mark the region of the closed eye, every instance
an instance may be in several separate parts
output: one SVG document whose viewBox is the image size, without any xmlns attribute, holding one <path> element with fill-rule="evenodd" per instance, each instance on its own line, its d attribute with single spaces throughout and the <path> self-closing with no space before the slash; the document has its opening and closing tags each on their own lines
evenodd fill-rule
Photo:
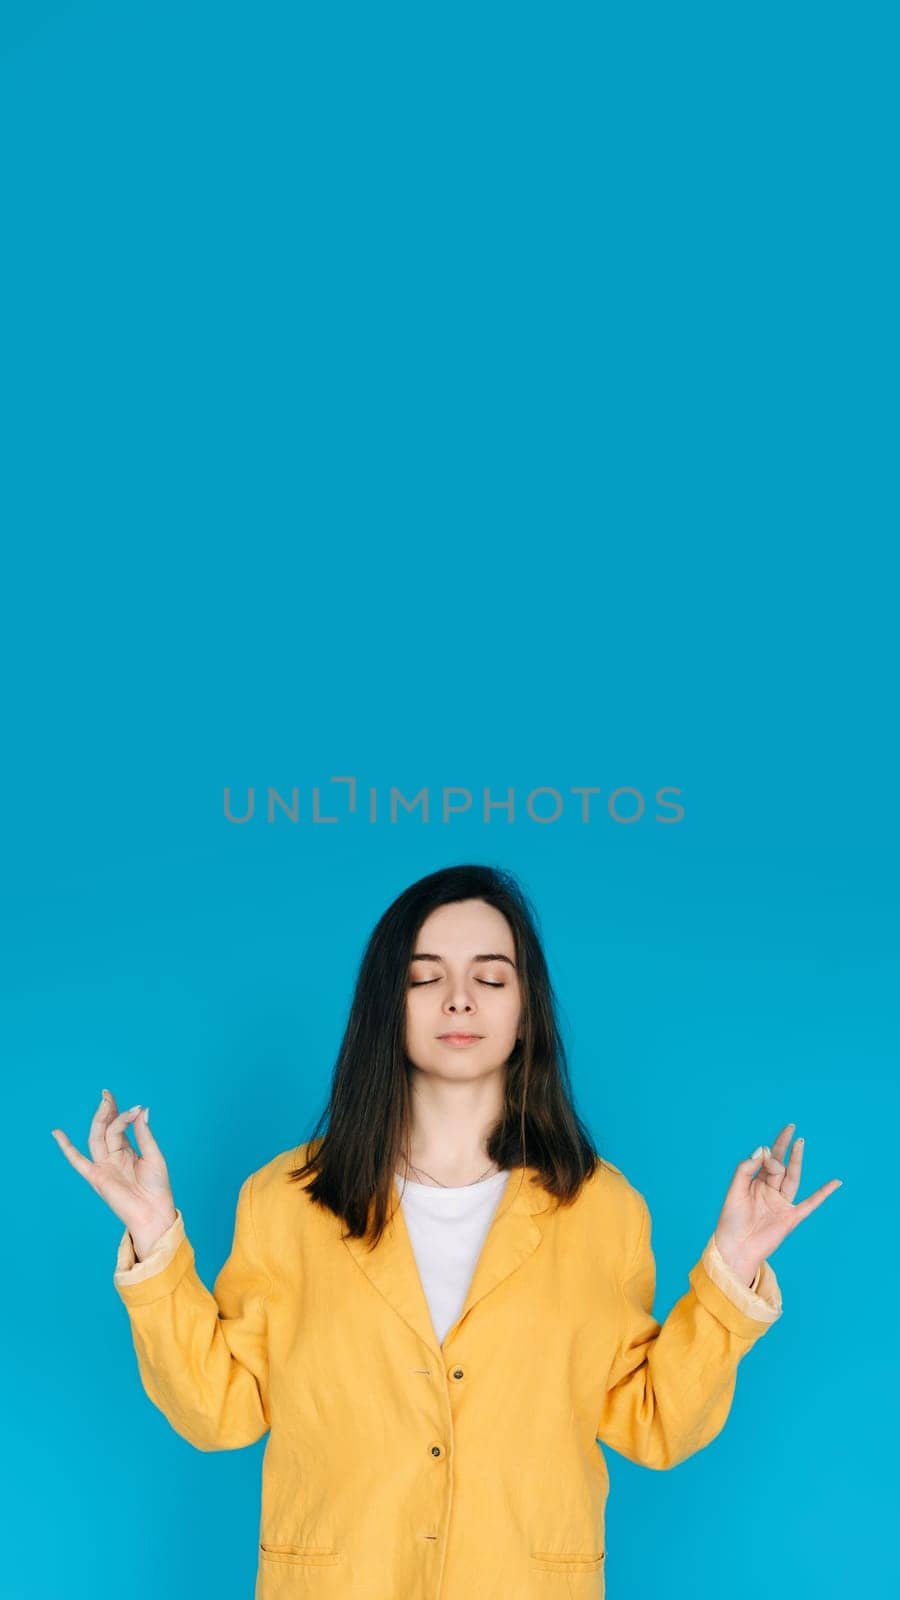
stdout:
<svg viewBox="0 0 900 1600">
<path fill-rule="evenodd" d="M 431 980 L 410 980 L 410 987 L 426 986 L 431 983 L 442 981 L 436 978 Z M 491 987 L 505 987 L 506 985 L 501 982 L 492 982 L 488 980 L 484 980 L 476 979 L 475 981 Z"/>
</svg>

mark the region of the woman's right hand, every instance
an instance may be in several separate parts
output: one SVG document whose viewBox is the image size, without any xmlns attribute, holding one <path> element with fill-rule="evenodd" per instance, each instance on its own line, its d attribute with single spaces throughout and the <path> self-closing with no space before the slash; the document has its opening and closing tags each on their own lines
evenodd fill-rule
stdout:
<svg viewBox="0 0 900 1600">
<path fill-rule="evenodd" d="M 145 1108 L 139 1105 L 118 1114 L 113 1096 L 105 1089 L 90 1126 L 88 1141 L 91 1159 L 84 1157 L 60 1128 L 51 1130 L 59 1146 L 72 1166 L 106 1202 L 131 1233 L 139 1259 L 143 1259 L 152 1245 L 175 1220 L 176 1212 L 166 1162 L 145 1118 Z M 136 1154 L 127 1137 L 126 1127 L 132 1121 L 140 1155 Z"/>
</svg>

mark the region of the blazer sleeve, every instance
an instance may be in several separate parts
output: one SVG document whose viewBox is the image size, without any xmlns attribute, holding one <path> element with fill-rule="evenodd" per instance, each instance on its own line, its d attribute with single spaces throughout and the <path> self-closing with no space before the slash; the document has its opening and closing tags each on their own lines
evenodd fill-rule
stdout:
<svg viewBox="0 0 900 1600">
<path fill-rule="evenodd" d="M 782 1300 L 779 1286 L 774 1272 L 765 1260 L 759 1267 L 753 1281 L 749 1286 L 734 1271 L 723 1258 L 717 1247 L 714 1232 L 704 1249 L 701 1260 L 709 1277 L 722 1288 L 729 1299 L 754 1319 L 769 1322 L 777 1321 L 782 1312 Z"/>
<path fill-rule="evenodd" d="M 731 1407 L 739 1361 L 781 1315 L 781 1293 L 775 1274 L 768 1262 L 763 1263 L 753 1288 L 743 1283 L 720 1256 L 712 1237 L 688 1275 L 689 1287 L 661 1324 L 653 1315 L 657 1271 L 651 1242 L 652 1222 L 646 1201 L 640 1194 L 638 1236 L 621 1285 L 622 1316 L 616 1352 L 608 1377 L 596 1438 L 639 1465 L 668 1470 L 709 1444 L 723 1428 Z"/>
<path fill-rule="evenodd" d="M 251 1174 L 239 1191 L 231 1252 L 209 1292 L 196 1271 L 193 1247 L 185 1232 L 181 1213 L 141 1263 L 134 1263 L 134 1249 L 127 1231 L 120 1244 L 113 1281 L 128 1313 L 141 1382 L 148 1396 L 179 1435 L 202 1451 L 237 1449 L 256 1442 L 269 1429 L 266 1301 L 272 1287 L 254 1232 Z"/>
<path fill-rule="evenodd" d="M 185 1234 L 183 1215 L 176 1207 L 175 1220 L 156 1242 L 144 1258 L 138 1263 L 131 1233 L 127 1228 L 119 1244 L 114 1279 L 116 1285 L 140 1282 L 156 1274 L 172 1260 Z"/>
</svg>

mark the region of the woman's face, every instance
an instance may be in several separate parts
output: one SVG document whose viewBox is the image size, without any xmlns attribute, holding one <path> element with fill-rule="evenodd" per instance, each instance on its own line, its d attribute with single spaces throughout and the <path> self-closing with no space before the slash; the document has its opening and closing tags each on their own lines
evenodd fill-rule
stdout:
<svg viewBox="0 0 900 1600">
<path fill-rule="evenodd" d="M 406 1052 L 413 1065 L 426 1072 L 454 1079 L 480 1077 L 505 1065 L 515 1046 L 522 1013 L 522 997 L 512 931 L 504 915 L 484 901 L 472 899 L 439 907 L 426 918 L 414 943 L 408 976 L 406 1019 Z M 441 1037 L 453 1033 L 478 1035 L 472 1044 L 456 1045 Z"/>
</svg>

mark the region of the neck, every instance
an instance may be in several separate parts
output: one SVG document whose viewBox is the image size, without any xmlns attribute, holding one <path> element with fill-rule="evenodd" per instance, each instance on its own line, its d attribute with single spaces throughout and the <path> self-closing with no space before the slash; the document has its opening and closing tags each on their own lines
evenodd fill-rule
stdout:
<svg viewBox="0 0 900 1600">
<path fill-rule="evenodd" d="M 491 1073 L 474 1083 L 449 1082 L 410 1067 L 408 1119 L 395 1164 L 396 1171 L 415 1182 L 438 1183 L 448 1186 L 463 1186 L 501 1170 L 486 1152 L 489 1139 L 503 1112 L 504 1076 L 502 1072 Z"/>
<path fill-rule="evenodd" d="M 462 1187 L 494 1175 L 501 1169 L 483 1150 L 472 1160 L 452 1162 L 445 1152 L 437 1151 L 429 1157 L 426 1153 L 419 1155 L 412 1151 L 408 1162 L 401 1152 L 395 1163 L 395 1169 L 399 1175 L 414 1182 L 438 1184 L 448 1187 Z"/>
</svg>

